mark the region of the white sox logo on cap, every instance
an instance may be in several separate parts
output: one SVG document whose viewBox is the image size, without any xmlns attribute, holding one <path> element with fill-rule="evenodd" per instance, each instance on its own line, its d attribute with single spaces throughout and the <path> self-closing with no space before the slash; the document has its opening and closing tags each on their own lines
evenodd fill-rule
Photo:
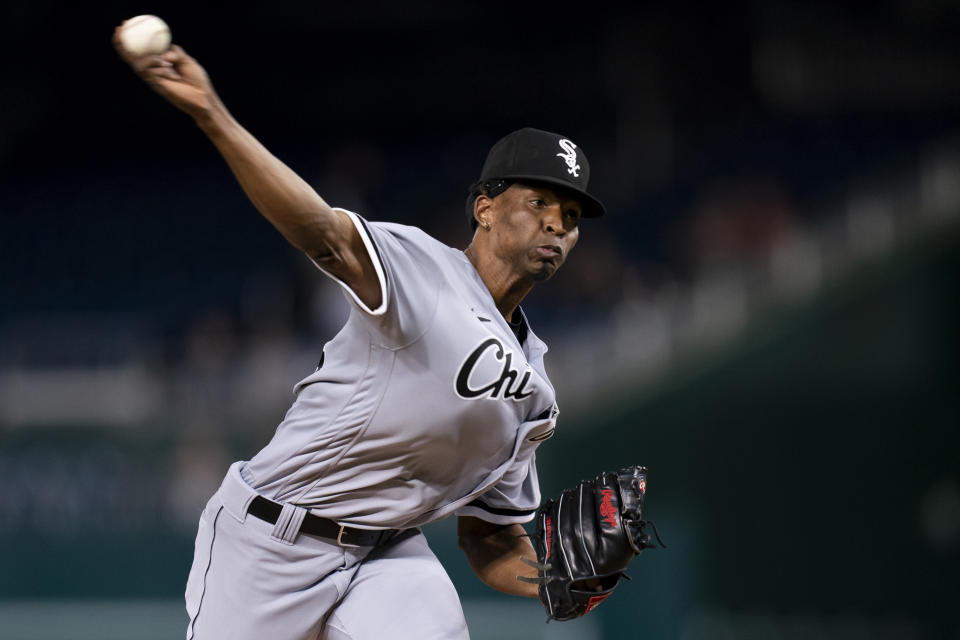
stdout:
<svg viewBox="0 0 960 640">
<path fill-rule="evenodd" d="M 604 215 L 605 210 L 603 204 L 587 190 L 591 170 L 589 161 L 583 149 L 563 135 L 529 127 L 513 132 L 498 140 L 491 148 L 482 167 L 479 178 L 469 189 L 465 204 L 465 214 L 472 228 L 476 228 L 478 224 L 474 217 L 474 207 L 477 199 L 481 194 L 493 199 L 505 191 L 513 184 L 540 184 L 567 189 L 571 196 L 578 198 L 583 206 L 582 217 L 598 217 Z M 561 159 L 560 165 L 555 158 Z"/>
<path fill-rule="evenodd" d="M 567 165 L 569 173 L 575 177 L 579 177 L 580 166 L 577 162 L 576 145 L 568 139 L 559 139 L 558 143 L 565 152 L 556 154 L 559 157 L 563 158 Z"/>
</svg>

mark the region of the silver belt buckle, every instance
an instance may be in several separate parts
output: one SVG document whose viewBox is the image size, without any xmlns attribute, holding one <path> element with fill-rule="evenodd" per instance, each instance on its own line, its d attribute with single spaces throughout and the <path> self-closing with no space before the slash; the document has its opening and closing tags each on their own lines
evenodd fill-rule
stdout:
<svg viewBox="0 0 960 640">
<path fill-rule="evenodd" d="M 346 548 L 347 547 L 351 547 L 355 548 L 361 546 L 342 542 L 342 537 L 346 528 L 346 525 L 340 525 L 340 529 L 337 538 L 337 544 L 342 547 Z"/>
</svg>

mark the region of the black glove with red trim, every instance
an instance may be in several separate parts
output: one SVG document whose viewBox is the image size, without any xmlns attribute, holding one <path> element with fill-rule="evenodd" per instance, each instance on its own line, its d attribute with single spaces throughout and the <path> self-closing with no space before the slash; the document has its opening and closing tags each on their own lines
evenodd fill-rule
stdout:
<svg viewBox="0 0 960 640">
<path fill-rule="evenodd" d="M 652 523 L 642 520 L 647 468 L 633 465 L 614 472 L 606 472 L 563 492 L 559 499 L 546 501 L 538 510 L 536 516 L 536 533 L 531 536 L 539 562 L 529 564 L 539 570 L 538 578 L 517 577 L 521 580 L 539 584 L 539 596 L 548 614 L 548 619 L 569 620 L 586 614 L 612 593 L 621 577 L 626 577 L 625 570 L 630 561 L 645 549 L 657 547 L 644 529 L 650 525 L 661 547 L 665 547 Z"/>
</svg>

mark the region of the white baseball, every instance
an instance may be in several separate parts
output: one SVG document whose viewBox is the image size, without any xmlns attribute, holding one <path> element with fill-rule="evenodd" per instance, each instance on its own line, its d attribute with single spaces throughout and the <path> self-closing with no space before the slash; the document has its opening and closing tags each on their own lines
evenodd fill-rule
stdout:
<svg viewBox="0 0 960 640">
<path fill-rule="evenodd" d="M 165 52 L 169 48 L 171 41 L 171 33 L 167 24 L 157 16 L 151 15 L 139 15 L 123 22 L 119 35 L 121 43 L 126 51 L 135 56 L 141 56 L 150 54 L 155 55 Z"/>
</svg>

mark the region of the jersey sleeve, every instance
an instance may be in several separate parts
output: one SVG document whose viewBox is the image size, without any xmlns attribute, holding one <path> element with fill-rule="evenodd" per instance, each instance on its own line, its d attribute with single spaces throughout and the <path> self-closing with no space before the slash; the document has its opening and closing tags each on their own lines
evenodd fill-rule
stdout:
<svg viewBox="0 0 960 640">
<path fill-rule="evenodd" d="M 498 482 L 489 489 L 460 508 L 454 513 L 458 516 L 471 516 L 496 524 L 504 524 L 524 523 L 533 519 L 541 500 L 536 464 L 536 450 L 539 444 L 553 436 L 556 426 L 556 404 L 543 415 L 521 425 L 519 445 L 516 458 Z"/>
<path fill-rule="evenodd" d="M 531 454 L 526 460 L 518 461 L 496 485 L 455 512 L 456 516 L 472 516 L 488 522 L 503 525 L 528 522 L 533 519 L 540 502 L 540 493 L 536 467 L 535 456 Z"/>
<path fill-rule="evenodd" d="M 335 210 L 346 213 L 357 229 L 374 268 L 381 292 L 381 302 L 377 308 L 369 308 L 346 283 L 319 267 L 326 274 L 339 284 L 355 312 L 359 313 L 378 334 L 380 342 L 385 346 L 396 348 L 415 340 L 426 331 L 433 316 L 439 298 L 441 271 L 438 267 L 443 252 L 450 249 L 417 228 L 397 224 L 369 222 L 352 212 L 339 208 Z"/>
</svg>

